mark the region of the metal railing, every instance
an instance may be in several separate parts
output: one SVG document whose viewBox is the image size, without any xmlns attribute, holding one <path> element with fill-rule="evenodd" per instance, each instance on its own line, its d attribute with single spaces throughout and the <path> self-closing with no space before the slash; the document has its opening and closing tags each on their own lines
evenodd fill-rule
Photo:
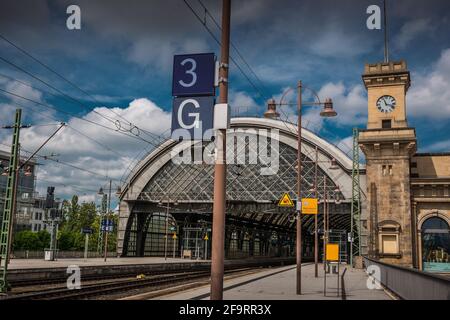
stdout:
<svg viewBox="0 0 450 320">
<path fill-rule="evenodd" d="M 369 275 L 376 281 L 402 299 L 407 300 L 450 300 L 450 278 L 445 277 L 428 273 L 414 269 L 397 266 L 364 257 L 364 266 Z"/>
</svg>

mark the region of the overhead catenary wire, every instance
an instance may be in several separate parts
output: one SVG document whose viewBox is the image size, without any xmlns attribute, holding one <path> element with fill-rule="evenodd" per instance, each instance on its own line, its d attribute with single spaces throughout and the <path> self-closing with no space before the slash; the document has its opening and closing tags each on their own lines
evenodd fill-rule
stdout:
<svg viewBox="0 0 450 320">
<path fill-rule="evenodd" d="M 188 0 L 183 0 L 186 5 L 193 14 L 203 26 L 219 46 L 221 46 L 221 41 L 216 37 L 214 33 L 208 26 L 205 19 L 205 21 L 204 21 L 195 10 L 189 3 Z M 240 72 L 246 79 L 250 84 L 259 96 L 265 99 L 266 97 L 258 87 L 250 78 L 239 64 L 234 58 L 231 54 L 230 59 Z"/>
<path fill-rule="evenodd" d="M 2 92 L 12 96 L 17 97 L 22 99 L 36 104 L 47 108 L 52 109 L 64 114 L 69 115 L 80 120 L 103 128 L 108 130 L 113 131 L 132 138 L 143 141 L 156 147 L 158 145 L 155 143 L 138 136 L 122 131 L 112 128 L 94 121 L 78 116 L 72 113 L 68 112 L 38 101 L 25 97 L 22 96 L 13 92 L 6 90 L 0 88 L 0 93 Z"/>
<path fill-rule="evenodd" d="M 52 96 L 56 98 L 62 98 L 67 101 L 70 102 L 70 101 L 67 97 L 58 95 L 49 91 L 39 88 L 37 88 L 29 83 L 26 82 L 21 80 L 7 75 L 3 73 L 0 73 L 0 77 L 19 83 L 32 89 Z M 115 127 L 122 131 L 120 126 L 117 122 L 112 119 L 107 118 L 105 119 L 113 123 L 114 123 Z M 163 140 L 164 136 L 160 135 L 146 131 L 150 136 L 150 133 L 152 137 L 155 137 Z M 101 116 L 103 116 L 104 115 L 96 111 L 90 110 L 93 112 Z M 125 131 L 128 131 L 132 133 L 133 128 L 130 127 L 130 129 Z M 143 130 L 143 129 L 136 127 L 139 130 Z M 110 110 L 109 108 L 106 109 Z"/>
<path fill-rule="evenodd" d="M 70 129 L 74 131 L 80 135 L 93 142 L 105 149 L 117 155 L 122 158 L 128 158 L 128 157 L 121 153 L 116 151 L 102 143 L 95 139 L 91 137 L 90 137 L 74 127 L 70 125 L 67 125 Z"/>
<path fill-rule="evenodd" d="M 234 43 L 234 42 L 230 40 L 231 47 L 233 48 L 239 57 L 253 75 L 254 77 L 259 83 L 262 89 L 266 92 L 268 91 L 266 86 L 265 86 L 263 82 L 250 65 L 244 57 L 243 55 Z M 221 31 L 222 29 L 221 27 L 215 18 L 204 4 L 202 0 L 197 0 L 203 8 L 205 12 L 211 19 L 219 30 Z"/>
<path fill-rule="evenodd" d="M 56 95 L 50 92 L 45 91 L 41 89 L 36 88 L 30 85 L 30 84 L 14 78 L 0 73 L 0 76 L 8 79 L 14 81 L 16 81 L 35 90 L 40 90 L 54 96 L 56 96 Z M 102 146 L 108 150 L 114 152 L 112 153 L 118 154 L 117 152 L 99 142 L 91 137 L 88 136 L 79 131 L 77 132 L 88 139 L 89 139 Z M 43 114 L 41 114 L 45 117 L 51 119 L 53 118 L 48 117 Z M 125 156 L 120 154 L 121 157 L 125 157 Z M 155 146 L 153 143 L 152 146 Z M 62 112 L 60 111 L 58 110 L 58 112 Z M 73 128 L 72 125 L 71 128 Z M 122 132 L 124 131 L 119 131 Z M 163 136 L 158 136 L 161 137 Z"/>
<path fill-rule="evenodd" d="M 31 59 L 36 62 L 47 70 L 56 75 L 61 79 L 80 91 L 84 94 L 89 97 L 94 101 L 100 104 L 98 100 L 89 93 L 74 83 L 46 64 L 34 56 L 26 50 L 22 48 L 16 44 L 12 41 L 6 38 L 4 35 L 0 34 L 0 38 L 18 50 Z M 138 127 L 121 115 L 117 113 L 112 109 L 108 108 L 108 110 L 120 118 L 129 123 L 130 127 L 130 133 L 133 127 L 138 129 L 138 132 L 143 132 L 150 136 L 159 136 L 147 130 Z"/>
<path fill-rule="evenodd" d="M 106 175 L 103 175 L 97 172 L 92 171 L 84 168 L 82 168 L 73 164 L 46 156 L 45 156 L 38 153 L 34 156 L 44 160 L 48 160 L 57 163 L 67 166 L 80 171 L 88 173 L 92 175 L 93 175 L 117 182 L 120 182 L 120 180 L 112 178 Z M 20 150 L 26 153 L 32 154 L 34 152 L 32 152 L 21 147 Z M 0 143 L 0 144 L 8 147 L 12 146 L 4 143 Z"/>
<path fill-rule="evenodd" d="M 104 149 L 119 156 L 123 158 L 127 158 L 129 157 L 115 150 L 103 143 L 85 134 L 71 125 L 67 123 L 65 125 L 74 131 L 78 134 L 81 135 L 87 139 L 90 140 L 100 146 Z M 50 124 L 36 124 L 30 125 L 33 127 L 39 127 L 50 126 L 61 125 L 59 124 L 63 121 L 59 121 L 58 123 Z M 34 109 L 34 107 L 21 105 L 14 103 L 17 107 L 29 109 L 28 108 Z M 42 117 L 52 120 L 58 121 L 58 120 L 45 114 L 41 114 Z"/>
<path fill-rule="evenodd" d="M 40 181 L 47 182 L 47 183 L 55 185 L 60 186 L 67 188 L 71 188 L 78 191 L 86 193 L 97 193 L 98 190 L 94 190 L 85 188 L 84 187 L 69 185 L 59 182 L 57 182 L 41 178 L 37 179 Z"/>
<path fill-rule="evenodd" d="M 41 79 L 37 76 L 21 67 L 5 58 L 1 56 L 0 55 L 0 60 L 9 65 L 28 75 L 29 76 L 38 81 L 49 87 L 68 99 L 69 99 L 76 103 L 85 108 L 89 109 L 91 109 L 77 99 L 65 93 L 59 89 L 54 86 L 50 84 L 46 81 Z M 115 120 L 108 117 L 100 113 L 95 110 L 90 110 L 110 122 L 115 123 Z"/>
</svg>

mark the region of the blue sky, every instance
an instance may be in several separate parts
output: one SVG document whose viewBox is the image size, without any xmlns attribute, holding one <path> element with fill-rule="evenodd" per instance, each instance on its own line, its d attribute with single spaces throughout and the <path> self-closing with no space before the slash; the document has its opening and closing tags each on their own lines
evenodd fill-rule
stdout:
<svg viewBox="0 0 450 320">
<path fill-rule="evenodd" d="M 0 3 L 0 33 L 32 54 L 94 97 L 95 101 L 48 71 L 0 39 L 0 55 L 82 102 L 75 103 L 0 60 L 0 73 L 17 80 L 0 77 L 0 88 L 109 126 L 115 126 L 97 114 L 104 114 L 111 119 L 119 119 L 117 113 L 142 128 L 158 134 L 166 135 L 170 125 L 171 95 L 171 62 L 174 54 L 201 52 L 219 52 L 217 44 L 189 10 L 183 0 L 121 1 L 111 0 L 57 1 L 5 0 Z M 364 63 L 381 61 L 383 57 L 383 32 L 366 28 L 367 6 L 374 4 L 383 5 L 379 0 L 304 1 L 246 0 L 233 2 L 232 40 L 260 80 L 256 79 L 233 50 L 233 55 L 259 89 L 262 95 L 239 73 L 235 66 L 231 65 L 230 94 L 232 107 L 243 107 L 251 113 L 262 113 L 266 97 L 279 98 L 284 90 L 299 80 L 318 91 L 321 98 L 332 97 L 340 117 L 325 122 L 319 118 L 315 110 L 305 110 L 306 126 L 348 151 L 352 127 L 364 127 L 367 113 L 366 93 L 361 79 Z M 435 152 L 450 151 L 450 36 L 450 2 L 443 0 L 390 0 L 389 5 L 389 31 L 391 60 L 405 59 L 412 74 L 412 86 L 407 98 L 409 125 L 417 128 L 420 152 Z M 13 120 L 13 111 L 19 105 L 24 107 L 24 123 L 45 124 L 65 121 L 111 150 L 107 149 L 66 127 L 40 154 L 58 153 L 58 159 L 98 172 L 97 176 L 52 162 L 42 160 L 39 172 L 40 179 L 57 183 L 57 193 L 65 197 L 77 191 L 70 186 L 88 190 L 96 189 L 107 181 L 104 175 L 120 180 L 129 166 L 152 147 L 148 142 L 123 136 L 47 108 L 37 106 L 22 99 L 0 94 L 0 125 L 7 124 Z M 22 146 L 33 151 L 56 127 L 37 126 L 22 132 Z M 81 30 L 71 31 L 66 28 L 66 9 L 72 3 L 81 7 Z M 202 0 L 220 23 L 220 0 Z M 203 17 L 202 7 L 197 0 L 188 0 L 189 4 Z M 3 130 L 0 134 L 0 143 L 10 144 L 10 134 Z M 218 37 L 219 32 L 209 17 L 206 23 Z M 50 182 L 41 181 L 38 186 L 41 192 Z M 85 200 L 92 200 L 94 196 L 86 190 Z M 292 117 L 294 110 L 285 109 L 285 113 Z M 32 84 L 33 89 L 15 80 Z M 147 141 L 151 139 L 148 134 L 141 134 Z"/>
</svg>

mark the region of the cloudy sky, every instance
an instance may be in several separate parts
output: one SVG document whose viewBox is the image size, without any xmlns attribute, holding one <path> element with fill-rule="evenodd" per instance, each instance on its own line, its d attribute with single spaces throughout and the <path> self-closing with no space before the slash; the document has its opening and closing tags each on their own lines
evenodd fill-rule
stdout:
<svg viewBox="0 0 450 320">
<path fill-rule="evenodd" d="M 173 55 L 182 53 L 219 52 L 218 45 L 183 0 L 146 1 L 92 0 L 51 1 L 37 0 L 1 0 L 0 5 L 0 35 L 17 45 L 59 74 L 55 74 L 0 38 L 0 125 L 11 124 L 16 107 L 23 108 L 23 122 L 33 124 L 31 128 L 22 130 L 21 141 L 24 152 L 35 150 L 57 127 L 57 122 L 64 121 L 69 124 L 39 153 L 60 162 L 39 158 L 38 189 L 42 193 L 49 184 L 55 185 L 57 196 L 68 197 L 77 192 L 85 200 L 94 200 L 96 190 L 112 177 L 116 186 L 127 176 L 130 168 L 169 132 L 171 115 L 171 72 Z M 284 90 L 293 85 L 300 79 L 318 92 L 321 98 L 332 97 L 340 117 L 324 122 L 318 117 L 316 110 L 306 110 L 306 126 L 348 152 L 352 127 L 364 127 L 367 114 L 367 96 L 361 80 L 364 63 L 381 61 L 383 57 L 383 32 L 366 28 L 367 7 L 374 4 L 383 5 L 381 0 L 241 0 L 233 2 L 232 19 L 232 40 L 240 55 L 233 49 L 232 54 L 244 72 L 246 77 L 232 64 L 230 72 L 231 107 L 260 116 L 269 97 L 279 98 Z M 389 31 L 391 60 L 406 59 L 412 75 L 412 86 L 406 99 L 410 126 L 416 127 L 421 152 L 450 151 L 450 36 L 450 2 L 446 0 L 390 0 L 389 5 Z M 67 7 L 76 3 L 81 9 L 81 30 L 66 29 Z M 212 15 L 220 22 L 220 0 L 202 0 Z M 0 149 L 7 150 L 12 138 L 8 130 L 0 130 Z M 185 0 L 204 20 L 204 11 L 199 0 Z M 210 17 L 206 16 L 206 25 L 219 38 L 219 31 Z M 284 113 L 287 118 L 295 112 L 287 108 Z"/>
</svg>

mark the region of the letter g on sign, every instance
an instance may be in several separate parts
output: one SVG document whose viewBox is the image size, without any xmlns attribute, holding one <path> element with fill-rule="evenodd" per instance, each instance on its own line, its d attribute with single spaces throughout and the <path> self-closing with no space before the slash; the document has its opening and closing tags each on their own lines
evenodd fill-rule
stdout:
<svg viewBox="0 0 450 320">
<path fill-rule="evenodd" d="M 193 104 L 196 109 L 200 109 L 200 106 L 198 102 L 194 99 L 187 99 L 182 102 L 179 107 L 177 116 L 178 118 L 178 124 L 179 122 L 181 128 L 189 130 L 195 128 L 199 128 L 200 122 L 200 114 L 191 112 L 192 113 L 188 113 L 189 118 L 194 118 L 194 120 L 190 125 L 186 124 L 183 120 L 183 111 L 185 106 L 189 104 Z"/>
</svg>

